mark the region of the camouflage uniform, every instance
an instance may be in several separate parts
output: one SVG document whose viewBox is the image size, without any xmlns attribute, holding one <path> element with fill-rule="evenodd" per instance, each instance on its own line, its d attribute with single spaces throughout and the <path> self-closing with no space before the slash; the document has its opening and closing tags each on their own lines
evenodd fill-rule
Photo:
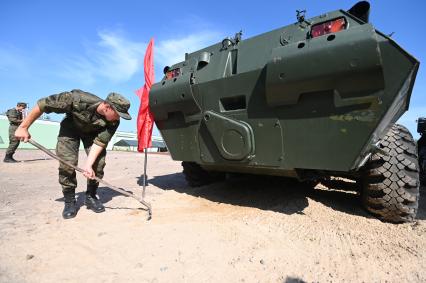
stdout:
<svg viewBox="0 0 426 283">
<path fill-rule="evenodd" d="M 11 156 L 14 154 L 20 143 L 20 141 L 19 140 L 15 138 L 14 134 L 16 130 L 21 123 L 23 118 L 22 113 L 14 108 L 7 110 L 6 114 L 9 120 L 10 125 L 9 128 L 9 144 L 8 148 L 6 152 L 6 156 Z"/>
<path fill-rule="evenodd" d="M 44 98 L 40 99 L 37 103 L 41 111 L 47 113 L 66 113 L 66 116 L 61 123 L 56 150 L 57 155 L 61 158 L 75 165 L 78 163 L 78 156 L 80 144 L 80 139 L 83 143 L 84 148 L 87 154 L 94 143 L 104 148 L 92 167 L 97 177 L 102 178 L 104 174 L 105 160 L 106 152 L 105 148 L 117 129 L 119 121 L 110 122 L 96 112 L 97 107 L 104 101 L 93 94 L 79 90 L 73 90 L 70 92 L 64 92 Z M 73 192 L 77 186 L 76 174 L 74 169 L 60 163 L 59 168 L 59 182 L 62 186 L 62 190 L 65 194 L 68 192 Z M 99 184 L 94 180 L 88 179 L 87 184 L 88 191 L 95 191 Z"/>
</svg>

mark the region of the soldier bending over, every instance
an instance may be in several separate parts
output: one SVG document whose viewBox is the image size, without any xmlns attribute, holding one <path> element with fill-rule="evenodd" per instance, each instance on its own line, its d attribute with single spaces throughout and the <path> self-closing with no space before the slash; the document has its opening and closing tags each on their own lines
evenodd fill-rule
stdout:
<svg viewBox="0 0 426 283">
<path fill-rule="evenodd" d="M 104 212 L 105 208 L 95 195 L 100 184 L 91 178 L 95 176 L 102 178 L 104 174 L 106 147 L 116 130 L 119 124 L 120 117 L 130 120 L 131 118 L 128 112 L 131 103 L 120 94 L 110 93 L 104 101 L 93 94 L 79 90 L 73 90 L 69 92 L 64 92 L 38 100 L 37 104 L 14 133 L 17 139 L 27 142 L 30 137 L 28 130 L 32 123 L 43 113 L 66 113 L 65 117 L 61 123 L 57 143 L 56 152 L 59 157 L 77 166 L 80 143 L 80 139 L 88 156 L 83 168 L 85 171 L 84 175 L 88 178 L 85 205 L 96 213 Z M 59 168 L 59 183 L 61 184 L 65 202 L 65 206 L 62 215 L 66 219 L 75 217 L 77 212 L 75 193 L 77 185 L 76 173 L 74 169 L 60 163 Z"/>
</svg>

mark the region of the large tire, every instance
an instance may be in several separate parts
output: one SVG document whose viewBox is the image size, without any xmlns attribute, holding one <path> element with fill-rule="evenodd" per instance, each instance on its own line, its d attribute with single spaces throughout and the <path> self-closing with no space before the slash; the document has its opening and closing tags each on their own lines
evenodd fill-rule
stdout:
<svg viewBox="0 0 426 283">
<path fill-rule="evenodd" d="M 410 222 L 414 220 L 417 213 L 419 197 L 419 170 L 417 158 L 416 146 L 412 136 L 406 128 L 400 125 L 393 125 L 386 135 L 380 142 L 380 148 L 388 154 L 378 153 L 373 154 L 365 167 L 365 172 L 363 179 L 362 201 L 366 209 L 383 221 L 395 223 Z"/>
<path fill-rule="evenodd" d="M 194 162 L 188 162 L 182 161 L 183 172 L 186 180 L 191 187 L 197 187 L 210 184 L 214 182 L 218 182 L 225 179 L 225 174 L 221 172 L 211 172 L 204 170 L 201 166 Z"/>
</svg>

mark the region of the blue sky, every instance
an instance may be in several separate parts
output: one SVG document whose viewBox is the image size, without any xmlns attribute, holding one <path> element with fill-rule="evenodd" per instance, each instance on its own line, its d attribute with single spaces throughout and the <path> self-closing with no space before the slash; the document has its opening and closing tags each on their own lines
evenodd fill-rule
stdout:
<svg viewBox="0 0 426 283">
<path fill-rule="evenodd" d="M 38 98 L 63 91 L 79 88 L 104 97 L 112 91 L 124 94 L 132 101 L 130 112 L 134 118 L 138 115 L 139 99 L 133 92 L 143 85 L 143 58 L 146 46 L 151 37 L 155 38 L 155 59 L 156 81 L 161 80 L 163 67 L 183 60 L 184 54 L 217 42 L 243 29 L 243 39 L 295 22 L 295 9 L 306 9 L 308 18 L 333 10 L 350 8 L 357 1 L 339 0 L 317 1 L 293 1 L 289 0 L 273 1 L 136 1 L 125 0 L 117 1 L 42 1 L 2 0 L 0 4 L 0 113 L 13 106 L 18 100 L 34 105 Z M 423 19 L 426 5 L 424 0 L 410 1 L 387 0 L 383 1 L 371 1 L 370 21 L 380 30 L 385 33 L 395 32 L 394 39 L 421 62 L 425 59 L 425 38 L 426 31 Z M 415 136 L 415 119 L 419 116 L 426 116 L 426 86 L 425 73 L 421 64 L 413 93 L 409 112 L 402 117 L 400 122 L 408 127 Z M 136 131 L 136 120 L 121 122 L 120 130 Z"/>
</svg>

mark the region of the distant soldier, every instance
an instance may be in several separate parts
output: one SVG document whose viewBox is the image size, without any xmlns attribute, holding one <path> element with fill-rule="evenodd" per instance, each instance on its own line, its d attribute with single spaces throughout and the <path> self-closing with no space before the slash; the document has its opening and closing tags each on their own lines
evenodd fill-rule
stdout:
<svg viewBox="0 0 426 283">
<path fill-rule="evenodd" d="M 26 143 L 31 137 L 28 130 L 34 121 L 44 113 L 65 113 L 66 117 L 61 121 L 56 150 L 58 156 L 72 164 L 77 166 L 80 143 L 80 139 L 88 156 L 84 168 L 84 175 L 88 178 L 85 202 L 86 207 L 98 213 L 105 211 L 103 204 L 97 199 L 96 195 L 99 184 L 92 177 L 102 178 L 104 174 L 106 148 L 108 143 L 118 128 L 120 117 L 130 120 L 131 118 L 128 112 L 131 103 L 124 97 L 116 93 L 110 93 L 105 100 L 90 93 L 79 90 L 72 90 L 40 99 L 35 106 L 15 132 L 15 136 Z M 77 212 L 75 193 L 77 185 L 76 173 L 74 169 L 60 163 L 59 168 L 59 179 L 64 197 L 65 205 L 62 216 L 66 219 L 75 217 Z"/>
<path fill-rule="evenodd" d="M 27 106 L 27 104 L 22 102 L 18 102 L 16 107 L 11 109 L 7 110 L 6 115 L 8 117 L 10 125 L 9 128 L 9 145 L 7 150 L 3 161 L 9 163 L 13 163 L 17 162 L 13 157 L 14 154 L 20 143 L 19 139 L 15 138 L 14 134 L 16 130 L 21 123 L 23 119 L 23 113 L 22 113 Z"/>
</svg>

